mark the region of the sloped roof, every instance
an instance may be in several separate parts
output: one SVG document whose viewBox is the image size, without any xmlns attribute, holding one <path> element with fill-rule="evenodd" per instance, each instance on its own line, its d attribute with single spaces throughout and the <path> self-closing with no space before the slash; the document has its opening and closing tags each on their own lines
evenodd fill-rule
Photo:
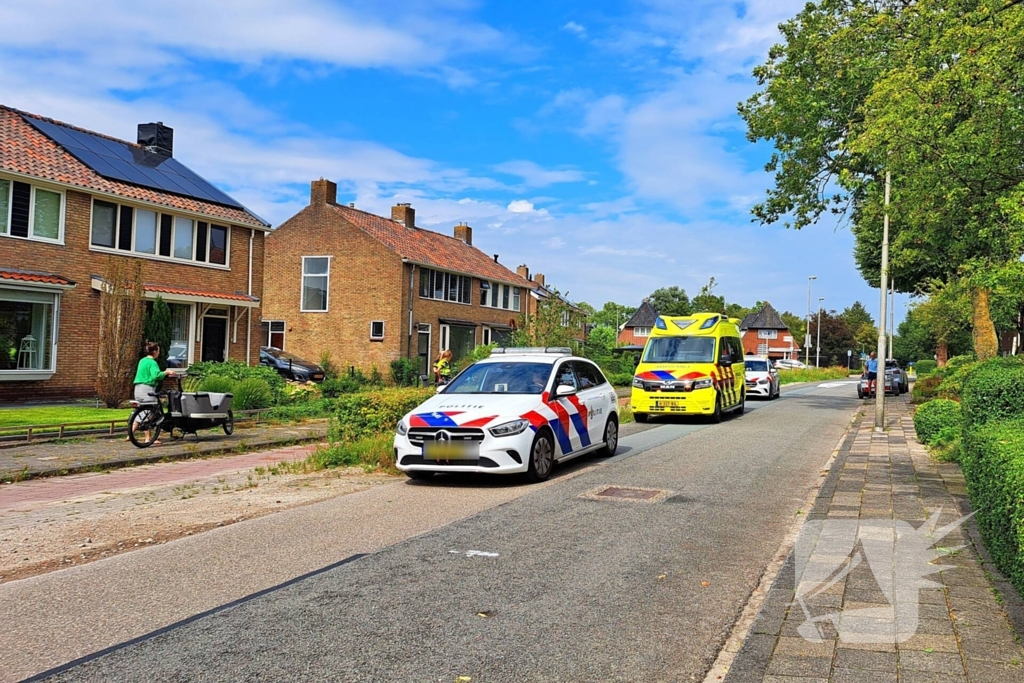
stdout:
<svg viewBox="0 0 1024 683">
<path fill-rule="evenodd" d="M 243 302 L 259 302 L 258 298 L 242 293 L 221 292 L 209 290 L 192 289 L 145 283 L 144 288 L 146 292 L 203 298 L 212 298 Z"/>
<path fill-rule="evenodd" d="M 75 282 L 62 276 L 54 274 L 42 272 L 18 270 L 6 268 L 0 269 L 0 280 L 5 280 L 34 283 L 73 287 Z"/>
<path fill-rule="evenodd" d="M 471 275 L 483 279 L 492 280 L 532 289 L 535 284 L 502 265 L 476 248 L 466 244 L 459 239 L 421 228 L 408 228 L 402 223 L 351 207 L 334 204 L 327 205 L 344 219 L 404 258 L 422 265 Z"/>
<path fill-rule="evenodd" d="M 765 329 L 788 330 L 788 326 L 783 322 L 779 314 L 770 304 L 766 302 L 763 308 L 758 312 L 746 315 L 741 322 L 740 327 L 741 330 L 752 329 Z"/>
<path fill-rule="evenodd" d="M 232 224 L 267 229 L 270 225 L 249 211 L 109 179 L 98 174 L 73 156 L 59 145 L 27 122 L 23 116 L 63 126 L 142 149 L 136 144 L 103 135 L 62 122 L 0 105 L 0 169 L 66 185 L 157 205 L 199 214 Z"/>
<path fill-rule="evenodd" d="M 658 312 L 648 300 L 644 300 L 630 319 L 625 323 L 624 328 L 647 327 L 653 327 L 659 315 Z"/>
</svg>

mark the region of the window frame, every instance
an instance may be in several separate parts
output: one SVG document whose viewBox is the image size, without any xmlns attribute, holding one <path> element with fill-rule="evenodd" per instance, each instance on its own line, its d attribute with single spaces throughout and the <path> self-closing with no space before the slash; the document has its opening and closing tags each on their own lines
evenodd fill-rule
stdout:
<svg viewBox="0 0 1024 683">
<path fill-rule="evenodd" d="M 473 277 L 455 272 L 420 266 L 419 298 L 468 306 L 473 306 L 473 289 L 472 285 Z M 456 294 L 456 299 L 448 298 L 454 287 Z M 437 282 L 440 275 L 440 288 Z M 435 296 L 440 291 L 441 297 Z M 453 282 L 452 278 L 460 278 Z"/>
<path fill-rule="evenodd" d="M 488 280 L 481 280 L 481 291 L 486 293 L 481 295 L 481 307 L 499 310 L 521 312 L 522 300 L 522 288 L 517 286 Z"/>
<path fill-rule="evenodd" d="M 778 334 L 779 331 L 775 329 L 758 329 L 757 334 L 757 339 L 773 340 L 777 340 L 779 335 Z"/>
<path fill-rule="evenodd" d="M 333 256 L 329 255 L 303 255 L 301 258 L 300 283 L 300 289 L 299 293 L 300 299 L 300 312 L 305 313 L 328 313 L 330 304 L 330 275 Z M 306 309 L 304 300 L 305 282 L 305 277 L 326 277 L 325 292 L 326 301 L 323 309 Z M 327 259 L 327 270 L 326 274 L 307 274 L 305 271 L 305 264 L 307 259 L 323 259 Z"/>
<path fill-rule="evenodd" d="M 56 372 L 57 362 L 62 292 L 58 292 L 47 289 L 26 288 L 4 285 L 0 289 L 15 293 L 9 298 L 4 297 L 0 300 L 16 303 L 38 303 L 51 306 L 52 310 L 49 330 L 50 338 L 49 350 L 50 354 L 49 368 L 24 368 L 4 369 L 0 370 L 0 382 L 7 381 L 45 381 L 51 379 Z M 27 298 L 23 299 L 17 299 L 18 293 L 47 296 L 52 298 L 50 302 L 44 302 Z M 43 349 L 39 348 L 36 353 L 43 353 Z"/>
<path fill-rule="evenodd" d="M 633 337 L 649 337 L 651 333 L 651 327 L 633 327 Z"/>
<path fill-rule="evenodd" d="M 383 341 L 385 337 L 385 320 L 371 320 L 370 325 L 370 341 Z M 380 332 L 378 336 L 374 334 L 374 326 L 379 324 L 380 328 Z"/>
<path fill-rule="evenodd" d="M 265 319 L 261 321 L 261 340 L 262 342 L 263 327 L 266 326 L 267 332 L 267 340 L 268 344 L 264 346 L 285 350 L 286 337 L 287 333 L 287 326 L 285 320 L 279 320 Z M 281 334 L 282 345 L 279 348 L 272 343 L 275 334 Z M 275 330 L 274 326 L 280 324 L 280 330 Z"/>
<path fill-rule="evenodd" d="M 0 237 L 32 241 L 63 246 L 65 238 L 66 206 L 66 192 L 63 188 L 51 186 L 44 183 L 38 183 L 28 179 L 16 179 L 9 176 L 0 176 L 0 180 L 8 182 L 7 199 L 7 214 L 5 218 L 5 229 L 0 233 Z M 40 237 L 35 235 L 36 192 L 39 189 L 59 195 L 60 207 L 58 222 L 58 234 L 57 238 Z M 28 233 L 24 237 L 11 234 L 11 220 L 13 212 L 13 194 L 15 181 L 29 185 L 30 191 L 28 226 Z"/>
</svg>

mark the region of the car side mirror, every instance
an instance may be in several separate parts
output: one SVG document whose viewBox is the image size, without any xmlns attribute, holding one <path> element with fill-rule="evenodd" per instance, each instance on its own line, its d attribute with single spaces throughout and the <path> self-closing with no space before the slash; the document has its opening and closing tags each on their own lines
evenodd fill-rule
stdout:
<svg viewBox="0 0 1024 683">
<path fill-rule="evenodd" d="M 570 385 L 561 385 L 556 388 L 556 397 L 560 398 L 575 395 L 577 392 L 576 388 Z"/>
</svg>

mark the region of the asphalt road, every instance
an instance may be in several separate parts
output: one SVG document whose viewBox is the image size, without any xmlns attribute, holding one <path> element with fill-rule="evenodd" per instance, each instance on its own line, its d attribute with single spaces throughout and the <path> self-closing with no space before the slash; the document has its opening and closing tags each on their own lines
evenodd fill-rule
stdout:
<svg viewBox="0 0 1024 683">
<path fill-rule="evenodd" d="M 379 547 L 376 551 L 158 633 L 51 674 L 49 681 L 458 681 L 462 681 L 701 680 L 738 615 L 859 404 L 851 385 L 826 388 L 802 387 L 786 391 L 781 400 L 749 405 L 749 413 L 720 425 L 668 424 L 624 438 L 620 455 L 610 461 L 581 463 L 545 487 L 518 487 L 518 495 L 457 520 Z M 665 499 L 653 503 L 591 499 L 584 496 L 610 485 L 664 490 Z M 423 499 L 442 498 L 447 506 L 460 505 L 450 492 L 460 478 L 441 477 L 427 483 L 394 485 Z M 376 524 L 405 526 L 408 515 L 432 515 L 430 505 L 377 516 Z M 459 517 L 448 507 L 436 515 Z M 163 594 L 158 602 L 174 601 L 175 595 Z"/>
</svg>

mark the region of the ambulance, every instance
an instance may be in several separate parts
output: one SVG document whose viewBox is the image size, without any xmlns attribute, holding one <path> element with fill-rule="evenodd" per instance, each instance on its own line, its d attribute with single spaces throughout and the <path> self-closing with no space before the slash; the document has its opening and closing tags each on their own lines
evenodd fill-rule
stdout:
<svg viewBox="0 0 1024 683">
<path fill-rule="evenodd" d="M 716 313 L 698 313 L 688 316 L 659 316 L 646 344 L 632 382 L 631 404 L 635 420 L 641 423 L 656 415 L 702 415 L 720 423 L 725 413 L 742 414 L 745 407 L 744 359 L 738 320 Z"/>
</svg>

